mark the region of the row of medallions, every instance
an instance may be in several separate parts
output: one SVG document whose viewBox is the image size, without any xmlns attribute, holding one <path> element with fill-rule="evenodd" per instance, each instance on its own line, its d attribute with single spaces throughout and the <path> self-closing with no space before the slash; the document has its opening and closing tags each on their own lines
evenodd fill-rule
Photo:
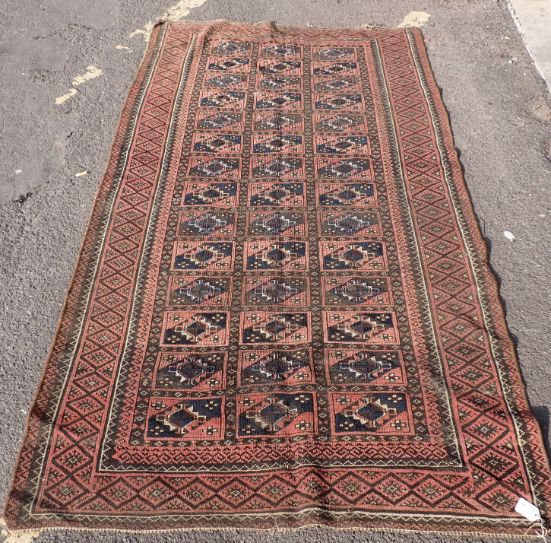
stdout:
<svg viewBox="0 0 551 543">
<path fill-rule="evenodd" d="M 227 384 L 227 363 L 232 321 L 237 323 L 237 357 L 236 436 L 240 438 L 315 436 L 317 423 L 317 394 L 301 386 L 316 383 L 312 357 L 312 306 L 320 303 L 327 384 L 363 386 L 365 391 L 322 392 L 327 395 L 333 434 L 384 433 L 407 433 L 411 430 L 406 395 L 392 391 L 370 391 L 366 386 L 404 384 L 405 378 L 399 351 L 368 349 L 372 346 L 396 346 L 399 342 L 387 269 L 386 250 L 379 217 L 356 50 L 348 47 L 314 47 L 306 72 L 303 45 L 262 43 L 254 60 L 252 43 L 225 41 L 213 43 L 195 116 L 191 152 L 182 166 L 187 175 L 182 197 L 177 239 L 173 249 L 166 310 L 164 314 L 160 352 L 154 380 L 158 390 L 183 392 L 190 397 L 154 398 L 149 411 L 148 437 L 207 441 L 223 439 L 226 415 L 223 392 Z M 313 192 L 306 187 L 307 147 L 312 149 L 311 166 L 316 180 Z M 311 299 L 312 270 L 319 269 L 320 300 Z"/>
</svg>

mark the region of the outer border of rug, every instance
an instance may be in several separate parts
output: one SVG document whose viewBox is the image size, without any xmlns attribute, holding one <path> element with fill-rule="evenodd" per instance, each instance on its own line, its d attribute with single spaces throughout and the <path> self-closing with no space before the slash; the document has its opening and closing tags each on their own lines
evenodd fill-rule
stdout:
<svg viewBox="0 0 551 543">
<path fill-rule="evenodd" d="M 10 510 L 10 504 L 16 510 L 14 487 L 23 453 L 23 446 L 27 439 L 38 396 L 43 389 L 46 370 L 54 350 L 71 329 L 64 322 L 72 321 L 80 304 L 83 287 L 83 277 L 92 260 L 95 236 L 101 223 L 106 211 L 107 196 L 115 187 L 117 167 L 132 119 L 131 113 L 138 104 L 137 97 L 148 70 L 154 63 L 155 50 L 161 45 L 160 33 L 164 25 L 172 24 L 211 31 L 217 25 L 230 25 L 234 31 L 251 23 L 237 23 L 221 20 L 200 22 L 184 21 L 176 23 L 159 22 L 155 25 L 142 61 L 126 98 L 112 145 L 108 165 L 98 189 L 79 253 L 64 305 L 33 403 L 33 407 L 28 414 L 22 446 L 15 466 L 11 489 L 7 499 L 5 517 L 10 534 L 22 534 L 37 535 L 37 531 L 73 530 L 78 531 L 144 533 L 167 533 L 184 531 L 236 533 L 243 530 L 249 532 L 271 529 L 278 532 L 298 531 L 306 527 L 317 526 L 339 531 L 358 531 L 402 533 L 429 533 L 445 535 L 476 536 L 504 539 L 542 538 L 543 524 L 527 523 L 520 518 L 515 533 L 461 529 L 442 530 L 430 523 L 429 515 L 419 514 L 403 515 L 410 517 L 410 526 L 420 525 L 417 529 L 396 527 L 397 520 L 390 520 L 392 526 L 382 527 L 379 520 L 374 521 L 380 526 L 360 524 L 350 521 L 340 526 L 334 524 L 339 512 L 313 508 L 289 513 L 299 521 L 286 527 L 278 526 L 277 519 L 259 527 L 240 526 L 236 523 L 227 527 L 191 527 L 135 529 L 120 524 L 102 527 L 75 526 L 71 521 L 58 522 L 54 525 L 30 523 L 24 528 L 17 528 L 19 520 Z M 431 67 L 422 33 L 419 29 L 404 30 L 414 42 L 419 61 L 428 91 L 427 100 L 433 98 L 445 151 L 451 173 L 451 181 L 456 190 L 460 205 L 458 219 L 463 218 L 467 227 L 467 241 L 473 244 L 483 280 L 484 293 L 488 299 L 491 320 L 496 329 L 496 339 L 507 354 L 505 358 L 507 369 L 516 385 L 512 391 L 503 393 L 512 395 L 519 420 L 530 425 L 530 449 L 543 452 L 544 469 L 549 470 L 542 433 L 530 409 L 517 354 L 505 320 L 505 312 L 496 276 L 489 263 L 489 255 L 463 174 L 454 143 L 449 117 Z M 269 22 L 259 22 L 255 26 L 283 32 L 342 32 L 368 36 L 370 32 L 392 28 L 345 29 L 339 28 L 304 28 L 280 25 Z M 550 484 L 546 482 L 543 493 L 549 506 Z M 449 526 L 465 528 L 464 523 L 454 523 L 452 515 Z M 442 517 L 451 515 L 434 515 Z"/>
<path fill-rule="evenodd" d="M 96 528 L 77 528 L 70 525 L 55 527 L 42 527 L 38 526 L 26 529 L 10 528 L 13 518 L 10 514 L 9 508 L 18 475 L 19 466 L 22 459 L 24 446 L 29 434 L 30 427 L 35 411 L 37 400 L 45 383 L 45 375 L 64 327 L 65 319 L 73 320 L 80 300 L 83 287 L 83 278 L 93 256 L 93 235 L 104 217 L 108 194 L 114 187 L 115 177 L 120 157 L 131 122 L 131 113 L 138 104 L 137 97 L 141 86 L 144 82 L 147 70 L 152 65 L 155 50 L 160 44 L 159 36 L 162 25 L 167 24 L 160 20 L 152 30 L 143 57 L 139 64 L 137 72 L 127 92 L 110 147 L 108 161 L 92 203 L 91 210 L 75 260 L 67 292 L 50 345 L 45 361 L 42 367 L 39 382 L 34 394 L 30 409 L 27 414 L 19 451 L 13 470 L 10 488 L 6 500 L 3 517 L 10 533 L 18 534 L 29 533 L 41 530 L 75 529 L 96 531 Z"/>
</svg>

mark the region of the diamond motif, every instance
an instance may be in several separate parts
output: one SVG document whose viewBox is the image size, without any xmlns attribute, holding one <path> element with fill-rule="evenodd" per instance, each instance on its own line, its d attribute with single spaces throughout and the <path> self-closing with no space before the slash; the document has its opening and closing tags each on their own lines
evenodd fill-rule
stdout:
<svg viewBox="0 0 551 543">
<path fill-rule="evenodd" d="M 323 270 L 374 270 L 386 268 L 386 263 L 384 247 L 382 242 L 373 242 L 369 241 L 361 242 L 320 242 L 322 265 Z"/>
<path fill-rule="evenodd" d="M 168 438 L 209 440 L 222 438 L 222 412 L 223 402 L 222 398 L 192 398 L 176 401 L 169 399 L 153 399 L 148 419 L 147 438 L 164 439 Z"/>
<path fill-rule="evenodd" d="M 364 343 L 387 344 L 394 344 L 398 343 L 398 336 L 396 327 L 395 318 L 392 313 L 358 312 L 333 312 L 329 311 L 324 313 L 324 317 L 326 325 L 325 332 L 325 338 L 327 342 L 348 343 Z"/>
<path fill-rule="evenodd" d="M 234 212 L 219 209 L 209 210 L 209 211 L 194 213 L 185 212 L 180 216 L 179 231 L 180 236 L 207 237 L 217 236 L 223 234 L 227 235 L 233 233 L 235 222 L 235 216 Z"/>
<path fill-rule="evenodd" d="M 237 71 L 241 69 L 249 64 L 249 58 L 227 58 L 229 59 L 219 60 L 215 61 L 208 64 L 208 69 L 214 71 Z"/>
<path fill-rule="evenodd" d="M 330 75 L 355 73 L 357 69 L 357 62 L 335 62 L 330 64 L 321 63 L 314 66 L 313 71 L 313 75 L 321 75 L 325 76 Z"/>
<path fill-rule="evenodd" d="M 312 382 L 313 376 L 309 351 L 305 349 L 296 349 L 289 351 L 278 350 L 266 351 L 244 351 L 241 356 L 240 365 L 240 385 L 257 385 L 261 384 L 268 385 L 281 384 L 288 385 Z"/>
<path fill-rule="evenodd" d="M 160 353 L 155 378 L 155 385 L 156 389 L 202 391 L 215 390 L 223 387 L 225 378 L 224 367 L 226 359 L 226 354 L 221 352 L 209 352 L 205 353 Z"/>
<path fill-rule="evenodd" d="M 218 43 L 212 48 L 211 53 L 214 55 L 229 55 L 248 54 L 250 49 L 250 44 L 248 43 L 231 40 L 226 41 L 222 41 Z"/>
<path fill-rule="evenodd" d="M 237 189 L 237 183 L 231 182 L 221 183 L 211 182 L 213 183 L 188 182 L 185 187 L 182 202 L 183 205 L 191 205 L 228 206 L 232 207 L 236 203 Z"/>
<path fill-rule="evenodd" d="M 227 313 L 221 312 L 174 312 L 170 311 L 165 313 L 163 324 L 163 330 L 162 339 L 164 345 L 186 345 L 199 346 L 218 345 L 222 346 L 227 344 L 228 338 L 228 333 L 227 328 L 228 324 Z"/>
<path fill-rule="evenodd" d="M 189 305 L 225 305 L 229 303 L 230 297 L 231 278 L 191 277 L 183 276 L 175 276 L 170 278 L 169 297 L 169 303 L 172 305 L 182 306 Z"/>
<path fill-rule="evenodd" d="M 297 393 L 291 394 L 274 393 L 270 394 L 242 395 L 238 400 L 239 428 L 239 437 L 272 436 L 279 437 L 300 435 L 313 433 L 315 429 L 315 421 L 314 416 L 315 412 L 313 395 L 309 393 Z"/>
<path fill-rule="evenodd" d="M 351 306 L 368 305 L 391 305 L 391 296 L 387 278 L 383 277 L 367 277 L 357 276 L 351 277 L 347 276 L 343 276 L 323 278 L 324 292 L 324 303 L 327 305 L 347 305 Z"/>
<path fill-rule="evenodd" d="M 328 359 L 329 377 L 331 382 L 337 384 L 374 384 L 397 385 L 404 384 L 405 380 L 403 375 L 401 358 L 398 351 L 335 350 L 329 350 L 326 354 Z"/>
<path fill-rule="evenodd" d="M 320 219 L 322 235 L 331 236 L 355 236 L 359 235 L 372 236 L 380 236 L 382 232 L 380 227 L 378 214 L 374 211 L 367 211 L 352 210 L 344 212 L 338 211 L 327 211 L 320 213 Z"/>
<path fill-rule="evenodd" d="M 239 89 L 244 88 L 247 81 L 247 74 L 225 74 L 223 75 L 217 76 L 207 79 L 206 83 L 207 87 L 224 88 L 230 89 L 231 88 Z"/>
<path fill-rule="evenodd" d="M 301 206 L 304 201 L 304 187 L 303 183 L 297 182 L 290 182 L 286 183 L 259 183 L 251 184 L 249 191 L 249 205 L 253 207 L 278 206 Z"/>
<path fill-rule="evenodd" d="M 278 93 L 273 93 L 262 95 L 257 95 L 255 98 L 255 109 L 300 109 L 302 102 L 302 94 L 297 92 L 285 91 Z"/>
<path fill-rule="evenodd" d="M 300 305 L 306 305 L 308 288 L 307 278 L 281 277 L 264 278 L 266 277 L 256 278 L 247 278 L 247 283 L 245 288 L 244 303 L 248 305 L 281 305 L 285 306 Z"/>
<path fill-rule="evenodd" d="M 243 344 L 290 344 L 303 343 L 309 340 L 310 336 L 309 323 L 309 313 L 282 313 L 260 312 L 243 312 L 242 316 L 241 339 Z"/>
<path fill-rule="evenodd" d="M 285 211 L 259 211 L 249 214 L 248 234 L 255 236 L 279 236 L 284 235 L 289 237 L 293 237 L 303 235 L 305 231 L 305 222 L 304 213 L 301 211 L 283 210 Z"/>
<path fill-rule="evenodd" d="M 246 264 L 246 270 L 294 270 L 298 271 L 306 269 L 306 265 L 307 255 L 305 242 L 294 242 L 296 241 L 282 242 L 261 241 L 257 242 L 245 242 Z"/>
<path fill-rule="evenodd" d="M 361 433 L 365 432 L 390 433 L 410 433 L 411 427 L 406 399 L 404 394 L 394 393 L 351 394 L 332 394 L 331 403 L 333 414 L 334 431 L 338 433 Z"/>
<path fill-rule="evenodd" d="M 333 94 L 315 98 L 314 105 L 315 109 L 322 110 L 354 109 L 361 109 L 362 103 L 362 94 Z"/>
<path fill-rule="evenodd" d="M 231 270 L 233 262 L 233 242 L 185 242 L 181 241 L 176 243 L 174 247 L 173 268 L 175 270 Z"/>
<path fill-rule="evenodd" d="M 320 178 L 329 179 L 333 178 L 346 180 L 352 177 L 361 178 L 371 178 L 371 160 L 367 158 L 339 159 L 319 157 L 317 161 L 317 173 Z"/>
</svg>

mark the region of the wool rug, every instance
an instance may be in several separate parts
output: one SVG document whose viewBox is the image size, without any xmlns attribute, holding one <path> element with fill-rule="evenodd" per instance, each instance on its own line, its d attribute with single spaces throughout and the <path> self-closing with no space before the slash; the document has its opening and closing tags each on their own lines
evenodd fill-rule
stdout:
<svg viewBox="0 0 551 543">
<path fill-rule="evenodd" d="M 347 528 L 537 535 L 543 527 L 514 511 L 520 497 L 537 506 L 545 519 L 550 503 L 549 469 L 539 429 L 530 411 L 494 279 L 454 148 L 448 119 L 418 29 L 317 30 L 216 21 L 157 25 L 126 103 L 63 313 L 28 424 L 5 516 L 10 529 L 61 527 L 148 530 L 264 528 L 324 524 Z"/>
</svg>

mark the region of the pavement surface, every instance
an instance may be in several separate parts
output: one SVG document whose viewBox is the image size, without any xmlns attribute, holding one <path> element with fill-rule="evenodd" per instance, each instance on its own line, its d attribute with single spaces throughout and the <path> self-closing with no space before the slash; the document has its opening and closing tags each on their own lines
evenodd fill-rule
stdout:
<svg viewBox="0 0 551 543">
<path fill-rule="evenodd" d="M 482 228 L 491 250 L 491 262 L 500 280 L 510 328 L 516 343 L 531 403 L 544 431 L 549 449 L 551 301 L 549 279 L 551 251 L 551 111 L 548 91 L 526 50 L 504 0 L 424 0 L 419 3 L 402 0 L 368 2 L 361 0 L 204 0 L 103 0 L 3 0 L 0 6 L 0 129 L 2 142 L 0 152 L 0 346 L 0 501 L 4 501 L 22 438 L 25 421 L 54 332 L 95 193 L 106 163 L 119 112 L 144 50 L 149 25 L 159 17 L 248 21 L 272 20 L 283 24 L 344 27 L 369 25 L 395 26 L 406 20 L 422 23 L 430 57 L 450 113 L 455 139 Z M 59 531 L 41 533 L 36 542 L 138 542 L 193 541 L 241 543 L 258 540 L 259 533 L 235 532 L 133 535 Z M 264 542 L 332 542 L 485 541 L 481 538 L 411 534 L 373 533 L 311 529 L 260 535 Z"/>
<path fill-rule="evenodd" d="M 546 81 L 549 89 L 551 90 L 551 40 L 549 28 L 551 30 L 551 0 L 508 0 L 510 10 L 519 30 L 524 37 L 525 45 L 533 58 L 537 69 Z"/>
</svg>

